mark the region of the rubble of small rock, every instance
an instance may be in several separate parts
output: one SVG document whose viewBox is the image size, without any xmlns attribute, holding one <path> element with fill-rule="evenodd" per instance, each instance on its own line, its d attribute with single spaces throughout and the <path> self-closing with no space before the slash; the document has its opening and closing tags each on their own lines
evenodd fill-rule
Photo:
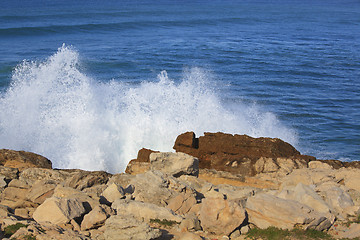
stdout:
<svg viewBox="0 0 360 240">
<path fill-rule="evenodd" d="M 273 226 L 283 229 L 297 228 L 324 231 L 339 239 L 360 237 L 360 225 L 358 217 L 360 213 L 360 171 L 358 162 L 346 163 L 334 160 L 319 160 L 310 156 L 302 155 L 291 145 L 279 139 L 263 138 L 254 138 L 244 135 L 235 135 L 220 133 L 208 133 L 196 139 L 194 132 L 186 132 L 177 138 L 174 148 L 176 152 L 158 152 L 147 149 L 140 149 L 137 159 L 130 161 L 125 173 L 112 174 L 101 171 L 85 171 L 77 169 L 52 169 L 50 160 L 36 154 L 3 149 L 0 153 L 0 221 L 1 229 L 0 238 L 29 239 L 94 239 L 99 240 L 196 239 L 242 239 L 251 228 L 265 228 Z M 6 234 L 6 229 L 17 224 L 22 226 L 10 236 Z"/>
</svg>

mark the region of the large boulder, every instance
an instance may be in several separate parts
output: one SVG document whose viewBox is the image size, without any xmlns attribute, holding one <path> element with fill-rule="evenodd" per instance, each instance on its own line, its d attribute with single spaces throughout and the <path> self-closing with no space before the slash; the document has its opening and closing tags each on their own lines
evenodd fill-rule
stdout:
<svg viewBox="0 0 360 240">
<path fill-rule="evenodd" d="M 264 193 L 260 193 L 247 199 L 246 206 L 246 210 L 249 216 L 249 222 L 256 225 L 258 227 L 264 229 L 273 226 L 284 229 L 291 229 L 297 226 L 307 229 L 324 230 L 329 228 L 335 219 L 330 214 L 320 213 L 308 206 L 293 200 L 288 200 Z"/>
<path fill-rule="evenodd" d="M 52 168 L 52 164 L 50 160 L 40 155 L 34 153 L 22 151 L 17 151 L 5 149 L 0 149 L 0 165 L 7 167 L 16 168 L 20 169 L 18 170 L 23 170 L 27 168 L 45 168 L 50 169 Z"/>
<path fill-rule="evenodd" d="M 238 202 L 231 200 L 226 200 L 222 198 L 206 198 L 202 201 L 199 215 L 199 219 L 201 223 L 202 228 L 207 231 L 213 233 L 220 235 L 221 234 L 229 235 L 245 221 L 246 217 L 245 209 L 238 204 Z"/>
<path fill-rule="evenodd" d="M 156 239 L 161 236 L 161 232 L 157 229 L 151 228 L 148 224 L 143 222 L 136 219 L 130 215 L 126 215 L 120 214 L 122 215 L 115 215 L 106 220 L 105 224 L 105 228 L 104 235 L 105 240 L 147 240 Z"/>
<path fill-rule="evenodd" d="M 33 214 L 34 220 L 39 223 L 44 223 L 48 222 L 52 224 L 64 224 L 75 218 L 82 216 L 86 212 L 81 202 L 76 199 L 60 198 L 52 197 L 45 200 L 45 202 L 38 207 Z"/>
<path fill-rule="evenodd" d="M 290 159 L 295 163 L 293 168 L 299 168 L 299 161 L 301 166 L 306 165 L 309 160 L 315 160 L 315 158 L 302 155 L 291 145 L 277 138 L 253 138 L 246 135 L 234 135 L 222 133 L 205 133 L 197 139 L 193 132 L 188 132 L 178 136 L 175 143 L 174 148 L 177 152 L 183 152 L 198 158 L 200 168 L 206 168 L 243 174 L 243 175 L 252 176 L 260 172 L 278 171 L 282 166 L 277 160 L 284 162 L 283 159 Z M 261 159 L 259 163 L 255 166 L 256 162 Z M 299 160 L 298 162 L 294 160 Z"/>
<path fill-rule="evenodd" d="M 159 171 L 149 171 L 142 174 L 138 174 L 132 179 L 131 179 L 130 183 L 135 189 L 132 195 L 137 201 L 141 201 L 155 204 L 159 206 L 166 206 L 169 199 L 173 197 L 173 191 L 169 189 L 169 184 L 170 184 L 169 180 L 165 174 Z"/>
<path fill-rule="evenodd" d="M 150 170 L 157 170 L 171 175 L 175 177 L 178 177 L 182 175 L 189 175 L 198 176 L 199 172 L 199 160 L 196 158 L 184 153 L 178 152 L 180 153 L 163 152 L 159 153 L 150 153 Z"/>
</svg>

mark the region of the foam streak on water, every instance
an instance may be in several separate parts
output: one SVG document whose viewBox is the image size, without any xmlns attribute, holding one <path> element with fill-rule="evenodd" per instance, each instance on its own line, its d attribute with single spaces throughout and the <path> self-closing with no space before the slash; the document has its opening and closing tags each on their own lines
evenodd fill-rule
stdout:
<svg viewBox="0 0 360 240">
<path fill-rule="evenodd" d="M 171 151 L 176 136 L 186 131 L 194 131 L 199 136 L 205 131 L 214 132 L 219 131 L 250 135 L 256 137 L 263 136 L 278 137 L 296 145 L 296 135 L 294 131 L 282 125 L 272 113 L 262 111 L 256 106 L 236 105 L 226 109 L 213 89 L 207 73 L 201 69 L 195 68 L 184 71 L 183 79 L 177 83 L 169 78 L 164 70 L 160 73 L 157 80 L 144 82 L 136 86 L 117 81 L 106 83 L 100 83 L 88 77 L 78 69 L 80 64 L 78 53 L 70 47 L 63 46 L 52 56 L 43 62 L 34 62 L 24 61 L 14 69 L 11 86 L 0 99 L 0 147 L 10 149 L 32 151 L 48 157 L 56 168 L 79 168 L 87 170 L 104 170 L 115 173 L 123 171 L 129 160 L 135 158 L 138 150 L 143 147 L 164 151 Z"/>
</svg>

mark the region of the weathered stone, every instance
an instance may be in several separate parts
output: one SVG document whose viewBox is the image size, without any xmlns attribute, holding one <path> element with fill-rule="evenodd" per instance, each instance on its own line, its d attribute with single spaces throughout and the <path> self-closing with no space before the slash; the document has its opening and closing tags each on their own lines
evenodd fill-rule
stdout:
<svg viewBox="0 0 360 240">
<path fill-rule="evenodd" d="M 64 184 L 65 187 L 71 187 L 79 190 L 83 190 L 83 189 L 98 185 L 105 184 L 107 183 L 109 179 L 112 175 L 103 171 L 88 171 L 76 170 L 76 171 L 70 178 L 66 179 L 65 183 Z"/>
<path fill-rule="evenodd" d="M 183 215 L 189 212 L 192 207 L 198 202 L 193 194 L 186 193 L 182 193 L 184 194 L 180 194 L 170 200 L 167 207 L 168 208 L 172 210 L 176 213 L 182 215 Z"/>
<path fill-rule="evenodd" d="M 182 175 L 189 175 L 198 176 L 199 172 L 199 160 L 196 158 L 184 153 L 178 152 L 180 153 L 163 152 L 159 153 L 150 153 L 150 166 L 151 170 L 157 170 L 171 175 L 175 177 L 178 177 Z"/>
<path fill-rule="evenodd" d="M 169 199 L 173 197 L 173 192 L 168 188 L 169 184 L 169 180 L 167 178 L 165 174 L 158 171 L 148 171 L 147 173 L 141 174 L 136 175 L 130 182 L 135 188 L 134 194 L 132 194 L 136 201 L 141 201 L 151 203 L 161 206 L 166 206 Z"/>
<path fill-rule="evenodd" d="M 260 191 L 260 189 L 254 187 L 246 186 L 234 186 L 227 184 L 220 184 L 222 185 L 217 185 L 218 191 L 222 194 L 226 196 L 226 199 L 233 200 L 239 200 L 246 199 L 249 197 L 254 195 L 255 193 Z"/>
<path fill-rule="evenodd" d="M 4 176 L 5 177 L 5 181 L 8 182 L 13 179 L 17 179 L 18 178 L 19 170 L 16 168 L 12 168 L 8 167 L 0 166 L 0 176 Z"/>
<path fill-rule="evenodd" d="M 72 199 L 52 197 L 47 199 L 46 199 L 44 203 L 39 206 L 35 211 L 33 215 L 34 220 L 39 223 L 48 222 L 55 224 L 63 224 L 67 223 L 72 219 L 79 217 L 85 213 L 85 209 L 80 201 L 76 199 Z"/>
<path fill-rule="evenodd" d="M 88 212 L 92 209 L 99 205 L 99 199 L 95 199 L 91 198 L 85 193 L 79 190 L 68 187 L 64 187 L 60 185 L 58 185 L 54 190 L 53 197 L 61 198 L 76 199 L 82 203 L 86 210 L 86 212 Z"/>
<path fill-rule="evenodd" d="M 125 172 L 126 173 L 135 175 L 140 173 L 144 173 L 150 169 L 150 158 L 149 158 L 151 153 L 155 153 L 159 151 L 155 151 L 149 149 L 143 148 L 138 151 L 138 153 L 137 158 L 130 161 L 127 166 Z"/>
<path fill-rule="evenodd" d="M 180 235 L 178 239 L 181 240 L 202 240 L 203 238 L 198 235 L 194 233 L 189 232 L 185 232 L 181 234 Z"/>
<path fill-rule="evenodd" d="M 5 188 L 2 194 L 1 195 L 1 204 L 6 205 L 12 208 L 21 207 L 23 202 L 26 200 L 29 189 L 23 188 L 12 187 L 8 186 L 10 187 Z"/>
<path fill-rule="evenodd" d="M 249 216 L 249 222 L 256 225 L 258 227 L 264 229 L 268 227 L 273 226 L 284 229 L 291 229 L 295 226 L 302 226 L 305 228 L 313 228 L 317 230 L 323 230 L 330 226 L 334 219 L 326 219 L 326 215 L 315 211 L 310 207 L 293 200 L 287 200 L 271 195 L 263 193 L 259 193 L 252 197 L 248 198 L 246 205 L 246 210 Z"/>
<path fill-rule="evenodd" d="M 313 169 L 317 168 L 322 169 L 332 169 L 334 168 L 330 165 L 324 162 L 320 161 L 310 161 L 308 165 L 309 168 Z"/>
<path fill-rule="evenodd" d="M 3 188 L 5 188 L 7 186 L 7 182 L 5 180 L 5 176 L 1 175 L 0 176 L 0 189 Z"/>
<path fill-rule="evenodd" d="M 193 213 L 186 215 L 184 220 L 183 220 L 179 226 L 180 231 L 182 232 L 193 231 L 197 231 L 201 230 L 201 227 L 200 222 L 197 216 Z"/>
<path fill-rule="evenodd" d="M 16 210 L 15 208 L 14 214 L 23 218 L 29 218 L 29 213 L 28 209 L 24 208 L 17 208 Z"/>
<path fill-rule="evenodd" d="M 105 230 L 104 234 L 105 240 L 148 240 L 155 239 L 161 236 L 161 232 L 157 229 L 151 228 L 148 224 L 135 219 L 130 215 L 115 215 L 107 219 L 105 223 Z"/>
<path fill-rule="evenodd" d="M 0 218 L 4 218 L 7 217 L 10 213 L 14 213 L 14 210 L 9 207 L 5 205 L 1 205 L 0 203 Z"/>
<path fill-rule="evenodd" d="M 333 183 L 334 184 L 320 184 L 322 185 L 316 187 L 316 190 L 320 192 L 321 195 L 329 205 L 333 211 L 335 211 L 337 215 L 340 215 L 344 218 L 355 213 L 358 210 L 355 208 L 350 208 L 355 205 L 349 194 L 341 188 L 337 184 Z"/>
<path fill-rule="evenodd" d="M 116 200 L 119 199 L 121 199 L 125 197 L 124 189 L 120 186 L 114 183 L 112 183 L 106 188 L 102 194 L 102 195 L 105 199 L 107 202 L 112 203 Z"/>
<path fill-rule="evenodd" d="M 160 207 L 154 204 L 135 201 L 131 201 L 119 199 L 113 203 L 111 207 L 116 210 L 118 214 L 120 213 L 124 215 L 132 215 L 138 219 L 143 219 L 148 222 L 152 219 L 158 219 L 162 220 L 165 219 L 171 221 L 181 222 L 184 219 L 179 215 L 175 214 L 172 210 L 164 207 Z"/>
<path fill-rule="evenodd" d="M 343 179 L 342 183 L 347 187 L 347 188 L 356 190 L 356 191 L 360 192 L 360 169 L 338 169 L 340 170 L 336 171 L 335 175 L 337 179 Z"/>
<path fill-rule="evenodd" d="M 130 175 L 135 175 L 139 174 L 144 173 L 150 170 L 150 162 L 138 162 L 134 160 L 131 160 L 128 164 L 126 168 L 125 173 L 132 174 Z"/>
<path fill-rule="evenodd" d="M 276 163 L 272 158 L 268 158 L 262 157 L 258 159 L 254 165 L 256 173 L 264 173 L 275 172 L 279 170 L 279 166 Z"/>
<path fill-rule="evenodd" d="M 40 180 L 33 185 L 29 191 L 27 197 L 28 200 L 34 203 L 41 204 L 48 198 L 51 197 L 54 192 L 56 185 L 54 182 L 50 181 L 48 181 Z"/>
<path fill-rule="evenodd" d="M 281 189 L 285 189 L 292 188 L 296 186 L 300 183 L 304 184 L 305 185 L 314 185 L 321 184 L 327 182 L 336 182 L 335 174 L 334 170 L 326 169 L 296 169 L 282 179 Z"/>
<path fill-rule="evenodd" d="M 81 224 L 81 230 L 83 231 L 101 226 L 110 215 L 110 209 L 106 210 L 107 206 L 96 206 L 94 209 L 84 216 L 83 220 Z"/>
<path fill-rule="evenodd" d="M 48 169 L 38 168 L 30 168 L 23 170 L 20 174 L 19 179 L 31 185 L 35 183 L 36 181 L 41 180 L 49 180 L 53 181 L 58 184 L 62 182 L 67 178 L 71 176 L 72 175 L 68 172 L 61 170 Z"/>
<path fill-rule="evenodd" d="M 359 238 L 360 236 L 360 224 L 354 223 L 352 223 L 347 230 L 348 231 L 341 232 L 336 236 L 340 239 L 352 239 Z"/>
<path fill-rule="evenodd" d="M 135 177 L 136 176 L 125 173 L 122 173 L 118 174 L 114 174 L 109 180 L 107 184 L 109 185 L 113 183 L 114 183 L 123 187 L 124 188 L 130 184 L 131 180 L 135 178 Z"/>
<path fill-rule="evenodd" d="M 310 187 L 301 183 L 299 183 L 296 187 L 291 190 L 284 190 L 277 195 L 278 197 L 289 200 L 294 200 L 299 202 L 310 207 L 319 212 L 324 213 L 330 213 L 331 211 L 331 207 Z"/>
<path fill-rule="evenodd" d="M 44 157 L 34 153 L 22 151 L 17 151 L 5 149 L 0 149 L 0 165 L 7 167 L 16 168 L 17 168 L 21 171 L 27 168 L 44 168 L 51 169 L 52 165 L 51 161 Z"/>
<path fill-rule="evenodd" d="M 201 223 L 202 228 L 207 231 L 217 234 L 223 234 L 228 235 L 237 228 L 243 223 L 246 217 L 245 211 L 236 201 L 228 200 L 217 198 L 206 198 L 202 200 L 201 207 L 199 214 L 199 219 Z"/>
</svg>

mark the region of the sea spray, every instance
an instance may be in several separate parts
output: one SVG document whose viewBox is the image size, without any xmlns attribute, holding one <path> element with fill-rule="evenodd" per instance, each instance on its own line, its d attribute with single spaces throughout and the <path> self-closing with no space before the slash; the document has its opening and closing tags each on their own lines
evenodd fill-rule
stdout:
<svg viewBox="0 0 360 240">
<path fill-rule="evenodd" d="M 136 157 L 137 151 L 143 147 L 164 151 L 172 151 L 172 147 L 177 135 L 187 131 L 194 131 L 199 137 L 204 131 L 214 132 L 221 131 L 230 133 L 245 134 L 256 137 L 262 136 L 277 137 L 296 145 L 296 133 L 279 122 L 274 114 L 263 111 L 256 105 L 247 106 L 242 103 L 224 104 L 209 80 L 208 74 L 200 68 L 192 68 L 184 71 L 183 78 L 178 81 L 171 80 L 165 71 L 161 72 L 154 81 L 144 81 L 138 85 L 130 85 L 123 82 L 113 80 L 107 83 L 100 83 L 80 71 L 81 62 L 77 51 L 70 47 L 62 46 L 54 55 L 42 62 L 24 61 L 14 69 L 11 85 L 0 98 L 0 148 L 31 151 L 43 155 L 52 160 L 54 168 L 78 168 L 88 170 L 104 170 L 114 173 L 123 171 L 130 160 Z"/>
</svg>

